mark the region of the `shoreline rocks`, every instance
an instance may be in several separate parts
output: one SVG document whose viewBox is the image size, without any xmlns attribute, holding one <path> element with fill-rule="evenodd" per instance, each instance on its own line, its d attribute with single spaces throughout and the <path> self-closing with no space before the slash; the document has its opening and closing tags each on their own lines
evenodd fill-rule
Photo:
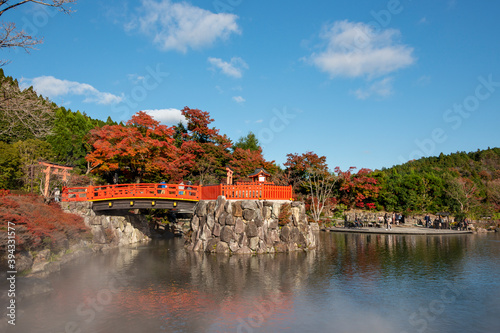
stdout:
<svg viewBox="0 0 500 333">
<path fill-rule="evenodd" d="M 61 204 L 63 211 L 82 216 L 84 220 L 85 225 L 89 227 L 92 235 L 92 241 L 82 240 L 69 246 L 69 239 L 66 247 L 56 254 L 47 249 L 32 253 L 27 251 L 23 251 L 16 256 L 16 267 L 17 271 L 29 278 L 35 278 L 42 279 L 46 277 L 51 273 L 59 271 L 61 266 L 82 256 L 95 253 L 107 251 L 122 246 L 127 246 L 151 241 L 151 232 L 148 224 L 144 216 L 140 215 L 109 215 L 97 214 L 93 211 L 91 202 L 66 202 Z"/>
</svg>

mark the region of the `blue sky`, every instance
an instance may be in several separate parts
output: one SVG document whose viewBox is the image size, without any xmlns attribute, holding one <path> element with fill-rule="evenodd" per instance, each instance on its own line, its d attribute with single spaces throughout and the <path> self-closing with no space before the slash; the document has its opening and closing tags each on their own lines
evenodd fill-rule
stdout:
<svg viewBox="0 0 500 333">
<path fill-rule="evenodd" d="M 286 154 L 310 151 L 326 156 L 329 167 L 380 169 L 421 157 L 500 146 L 500 45 L 498 38 L 500 31 L 500 3 L 496 1 L 473 2 L 456 0 L 320 1 L 202 0 L 80 1 L 72 6 L 74 13 L 67 15 L 38 6 L 26 5 L 3 15 L 4 20 L 13 22 L 38 37 L 43 37 L 44 42 L 28 54 L 22 50 L 1 51 L 0 58 L 12 60 L 3 68 L 6 74 L 16 78 L 25 86 L 33 85 L 37 91 L 60 105 L 85 112 L 91 117 L 127 121 L 136 111 L 145 110 L 166 124 L 178 123 L 183 106 L 208 111 L 215 120 L 214 125 L 235 141 L 252 130 L 261 141 L 266 159 L 282 164 L 286 159 Z"/>
</svg>

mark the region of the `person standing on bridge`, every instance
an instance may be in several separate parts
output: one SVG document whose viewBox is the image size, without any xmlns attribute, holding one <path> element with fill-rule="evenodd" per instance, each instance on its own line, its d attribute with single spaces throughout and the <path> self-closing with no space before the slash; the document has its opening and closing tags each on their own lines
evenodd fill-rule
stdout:
<svg viewBox="0 0 500 333">
<path fill-rule="evenodd" d="M 179 195 L 183 195 L 184 193 L 184 185 L 183 181 L 181 181 L 179 187 Z"/>
<path fill-rule="evenodd" d="M 157 191 L 159 192 L 157 193 L 161 194 L 164 194 L 165 192 L 166 184 L 165 186 L 166 182 L 164 181 L 160 182 L 161 185 L 157 186 L 161 189 Z"/>
</svg>

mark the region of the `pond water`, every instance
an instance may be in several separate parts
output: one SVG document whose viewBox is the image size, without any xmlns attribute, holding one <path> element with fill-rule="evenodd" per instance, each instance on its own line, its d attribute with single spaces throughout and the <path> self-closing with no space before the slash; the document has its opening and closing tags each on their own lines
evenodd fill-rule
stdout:
<svg viewBox="0 0 500 333">
<path fill-rule="evenodd" d="M 500 234 L 439 236 L 343 234 L 319 233 L 321 248 L 311 252 L 252 256 L 222 256 L 185 252 L 182 239 L 154 241 L 146 246 L 115 250 L 105 254 L 84 258 L 64 266 L 60 273 L 53 274 L 47 281 L 54 290 L 46 295 L 19 299 L 16 326 L 6 325 L 6 316 L 0 326 L 1 331 L 32 332 L 330 332 L 500 332 Z"/>
</svg>

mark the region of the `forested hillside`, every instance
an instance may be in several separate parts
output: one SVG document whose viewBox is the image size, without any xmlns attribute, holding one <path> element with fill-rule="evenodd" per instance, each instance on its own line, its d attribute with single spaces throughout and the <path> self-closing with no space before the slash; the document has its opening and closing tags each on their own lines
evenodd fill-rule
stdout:
<svg viewBox="0 0 500 333">
<path fill-rule="evenodd" d="M 497 215 L 500 210 L 500 147 L 472 152 L 459 152 L 448 155 L 441 154 L 437 157 L 427 157 L 390 168 L 374 172 L 373 176 L 379 181 L 381 188 L 377 201 L 379 206 L 391 211 L 402 211 L 429 212 L 448 211 L 463 215 L 471 215 L 476 217 Z"/>
</svg>

